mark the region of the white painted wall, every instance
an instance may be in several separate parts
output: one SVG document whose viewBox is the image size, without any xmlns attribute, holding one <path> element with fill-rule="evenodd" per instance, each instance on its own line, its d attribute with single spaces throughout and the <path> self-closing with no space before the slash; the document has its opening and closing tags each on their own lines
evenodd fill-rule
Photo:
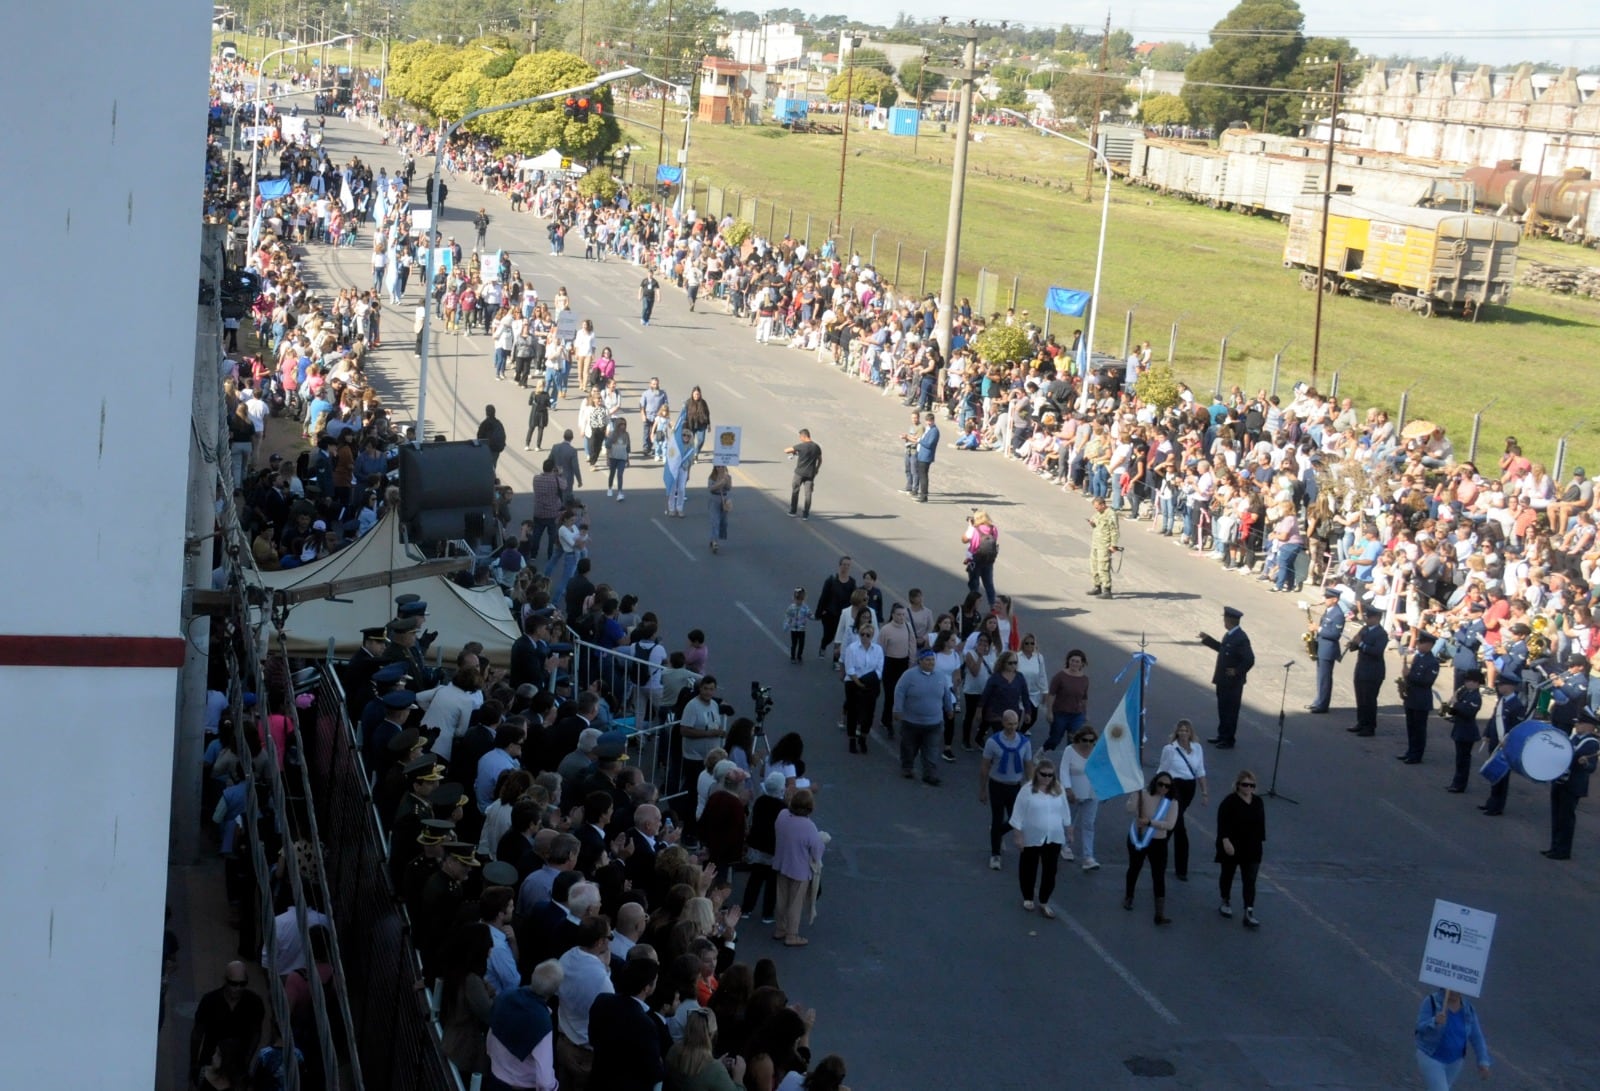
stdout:
<svg viewBox="0 0 1600 1091">
<path fill-rule="evenodd" d="M 9 258 L 0 264 L 0 323 L 6 331 L 7 425 L 0 439 L 7 470 L 0 478 L 7 546 L 0 554 L 0 633 L 177 636 L 191 380 L 193 373 L 209 13 L 201 3 L 111 4 L 69 0 L 61 3 L 0 5 L 0 102 L 7 104 L 3 202 Z M 0 1050 L 6 1087 L 140 1090 L 153 1085 L 168 838 L 176 670 L 0 667 L 0 695 L 10 787 L 0 795 L 0 873 Z"/>
</svg>

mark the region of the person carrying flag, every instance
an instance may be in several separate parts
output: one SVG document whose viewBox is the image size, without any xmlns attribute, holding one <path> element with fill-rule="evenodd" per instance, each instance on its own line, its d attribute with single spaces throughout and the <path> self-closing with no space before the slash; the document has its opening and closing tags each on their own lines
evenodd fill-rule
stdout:
<svg viewBox="0 0 1600 1091">
<path fill-rule="evenodd" d="M 669 517 L 683 518 L 686 501 L 689 472 L 694 453 L 693 436 L 687 429 L 685 421 L 686 410 L 680 410 L 679 416 L 669 435 L 663 467 L 663 477 L 666 495 L 666 505 L 665 514 Z"/>
</svg>

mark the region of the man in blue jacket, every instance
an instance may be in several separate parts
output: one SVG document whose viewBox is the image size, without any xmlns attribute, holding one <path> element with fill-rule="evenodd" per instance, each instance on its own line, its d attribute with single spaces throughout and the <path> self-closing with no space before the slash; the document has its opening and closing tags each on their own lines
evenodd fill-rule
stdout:
<svg viewBox="0 0 1600 1091">
<path fill-rule="evenodd" d="M 1341 591 L 1333 585 L 1323 589 L 1325 607 L 1316 632 L 1317 693 L 1315 699 L 1306 709 L 1313 714 L 1324 714 L 1330 711 L 1334 666 L 1343 656 L 1343 632 L 1346 621 L 1346 614 L 1340 602 Z"/>
<path fill-rule="evenodd" d="M 1407 750 L 1396 758 L 1406 764 L 1421 764 L 1427 743 L 1427 723 L 1433 702 L 1432 685 L 1441 669 L 1432 649 L 1437 640 L 1433 634 L 1424 631 L 1417 634 L 1418 648 L 1404 676 L 1404 693 L 1403 704 L 1406 720 Z"/>
<path fill-rule="evenodd" d="M 936 451 L 941 436 L 933 412 L 924 414 L 924 430 L 916 442 L 915 459 L 915 499 L 921 503 L 926 503 L 928 499 L 930 469 L 936 458 Z"/>
</svg>

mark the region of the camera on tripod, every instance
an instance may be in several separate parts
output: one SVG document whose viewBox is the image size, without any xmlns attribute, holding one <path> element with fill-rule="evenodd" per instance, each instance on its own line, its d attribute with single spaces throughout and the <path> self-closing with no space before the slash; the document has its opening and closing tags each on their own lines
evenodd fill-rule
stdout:
<svg viewBox="0 0 1600 1091">
<path fill-rule="evenodd" d="M 762 685 L 759 681 L 752 681 L 751 686 L 751 697 L 753 704 L 753 710 L 759 732 L 765 719 L 772 711 L 774 704 L 771 687 Z"/>
</svg>

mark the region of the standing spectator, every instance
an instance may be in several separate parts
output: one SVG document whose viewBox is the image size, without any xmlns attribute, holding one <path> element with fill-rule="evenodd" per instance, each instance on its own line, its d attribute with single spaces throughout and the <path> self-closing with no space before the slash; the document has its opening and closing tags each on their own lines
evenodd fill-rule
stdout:
<svg viewBox="0 0 1600 1091">
<path fill-rule="evenodd" d="M 558 992 L 562 979 L 561 967 L 553 960 L 538 964 L 531 974 L 530 985 L 497 996 L 491 1009 L 486 1049 L 490 1073 L 496 1082 L 490 1086 L 516 1091 L 557 1091 L 554 1057 L 555 1032 L 549 1002 Z"/>
<path fill-rule="evenodd" d="M 776 876 L 773 868 L 777 817 L 783 810 L 787 779 L 783 771 L 774 769 L 768 772 L 761 784 L 761 795 L 752 803 L 749 829 L 745 841 L 745 861 L 749 869 L 749 875 L 740 905 L 742 914 L 748 916 L 755 912 L 758 895 L 761 897 L 762 923 L 774 923 L 777 888 Z"/>
<path fill-rule="evenodd" d="M 576 944 L 559 956 L 562 978 L 559 991 L 558 1020 L 559 1032 L 555 1045 L 555 1063 L 560 1086 L 567 1091 L 582 1091 L 590 1085 L 591 1073 L 596 1063 L 596 1052 L 590 1043 L 589 1028 L 591 1009 L 598 998 L 614 992 L 609 970 L 610 921 L 602 915 L 584 916 L 576 928 Z M 596 1091 L 609 1091 L 609 1084 L 596 1084 Z"/>
<path fill-rule="evenodd" d="M 928 412 L 923 417 L 923 432 L 916 438 L 915 465 L 915 499 L 922 503 L 928 502 L 929 484 L 931 468 L 936 459 L 937 448 L 940 438 L 940 431 L 937 425 L 935 414 Z M 994 600 L 991 576 L 991 588 L 988 598 L 992 606 Z"/>
<path fill-rule="evenodd" d="M 1216 836 L 1217 846 L 1216 861 L 1222 865 L 1219 883 L 1221 898 L 1219 913 L 1226 918 L 1232 918 L 1231 895 L 1235 870 L 1242 875 L 1245 927 L 1253 929 L 1260 925 L 1253 912 L 1257 875 L 1262 858 L 1266 836 L 1264 803 L 1256 793 L 1256 777 L 1250 770 L 1243 770 L 1236 776 L 1234 790 L 1218 807 Z"/>
<path fill-rule="evenodd" d="M 452 934 L 446 944 L 440 1012 L 440 1020 L 443 1028 L 442 1045 L 446 1055 L 467 1077 L 487 1071 L 486 1038 L 495 990 L 487 981 L 491 926 L 480 922 L 462 926 Z M 498 888 L 504 891 L 509 902 L 510 890 Z"/>
<path fill-rule="evenodd" d="M 608 990 L 594 999 L 587 1014 L 587 1036 L 592 1049 L 593 1067 L 585 1084 L 599 1091 L 651 1091 L 660 1086 L 666 1075 L 664 1059 L 668 1044 L 666 1028 L 649 1013 L 647 1002 L 655 989 L 660 970 L 658 963 L 650 959 L 634 958 L 624 963 L 618 974 L 616 992 Z"/>
<path fill-rule="evenodd" d="M 211 1064 L 218 1049 L 224 1042 L 234 1041 L 244 1056 L 252 1055 L 261 1039 L 266 1008 L 262 998 L 249 988 L 247 968 L 243 962 L 233 961 L 225 965 L 224 980 L 218 988 L 203 995 L 196 1008 L 189 1046 L 189 1081 L 192 1086 L 199 1080 L 203 1066 Z"/>
<path fill-rule="evenodd" d="M 806 891 L 820 867 L 826 843 L 811 817 L 814 812 L 815 800 L 809 788 L 794 792 L 786 810 L 778 815 L 775 821 L 774 869 L 777 874 L 777 926 L 774 936 L 788 947 L 805 946 L 810 941 L 799 935 Z"/>
</svg>

